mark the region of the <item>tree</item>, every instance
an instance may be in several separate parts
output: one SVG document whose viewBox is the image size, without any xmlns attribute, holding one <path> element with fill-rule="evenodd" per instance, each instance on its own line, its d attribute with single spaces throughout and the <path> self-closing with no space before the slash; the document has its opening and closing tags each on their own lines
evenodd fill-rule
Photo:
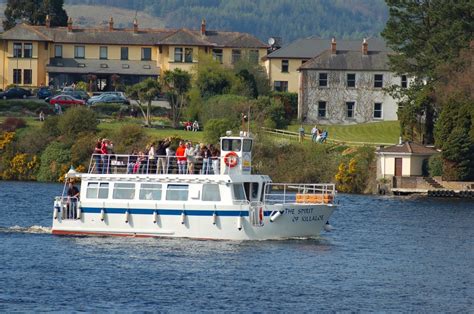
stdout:
<svg viewBox="0 0 474 314">
<path fill-rule="evenodd" d="M 206 55 L 201 55 L 199 58 L 199 64 L 195 67 L 196 77 L 195 85 L 199 91 L 202 98 L 208 98 L 217 95 L 230 93 L 236 81 L 236 77 L 232 70 L 224 67 L 217 61 Z"/>
<path fill-rule="evenodd" d="M 152 102 L 161 92 L 161 85 L 156 79 L 152 78 L 148 78 L 143 81 L 132 86 L 128 87 L 126 93 L 131 99 L 135 100 L 144 117 L 145 125 L 150 128 L 151 124 L 151 108 Z M 147 105 L 145 114 L 144 104 L 148 104 Z"/>
<path fill-rule="evenodd" d="M 271 90 L 270 83 L 265 67 L 262 66 L 254 61 L 250 60 L 248 56 L 244 56 L 244 57 L 234 64 L 234 72 L 242 79 L 244 83 L 246 83 L 248 88 L 251 93 L 250 96 L 256 98 L 259 96 L 265 96 L 269 94 Z"/>
<path fill-rule="evenodd" d="M 468 46 L 472 38 L 474 3 L 468 0 L 453 1 L 435 0 L 424 0 L 420 1 L 410 0 L 386 0 L 389 7 L 390 16 L 382 35 L 387 41 L 388 46 L 397 52 L 390 57 L 392 70 L 399 74 L 406 74 L 416 79 L 406 90 L 395 86 L 391 91 L 394 96 L 402 101 L 402 108 L 400 112 L 400 118 L 402 125 L 412 124 L 413 121 L 406 123 L 406 119 L 414 119 L 411 115 L 415 113 L 417 121 L 424 121 L 424 132 L 426 142 L 432 142 L 434 121 L 438 108 L 431 97 L 434 90 L 433 85 L 438 79 L 436 69 L 440 64 L 452 62 L 459 54 L 460 49 Z M 411 134 L 404 133 L 405 137 L 411 139 Z"/>
<path fill-rule="evenodd" d="M 191 74 L 178 68 L 177 68 L 172 71 L 165 71 L 163 75 L 163 84 L 165 88 L 167 97 L 169 101 L 171 109 L 171 114 L 172 124 L 174 128 L 178 128 L 181 117 L 185 108 L 187 104 L 187 94 L 191 87 Z"/>
<path fill-rule="evenodd" d="M 45 25 L 46 17 L 48 14 L 50 18 L 50 26 L 66 26 L 68 18 L 67 14 L 63 7 L 64 3 L 64 0 L 8 0 L 5 10 L 5 19 L 3 22 L 4 29 L 7 30 L 15 26 L 17 20 L 24 20 L 33 25 Z"/>
</svg>

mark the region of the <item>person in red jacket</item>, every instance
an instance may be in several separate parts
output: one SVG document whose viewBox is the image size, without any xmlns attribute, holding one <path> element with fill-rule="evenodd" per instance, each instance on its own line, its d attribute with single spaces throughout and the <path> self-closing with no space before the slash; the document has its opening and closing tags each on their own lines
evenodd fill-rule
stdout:
<svg viewBox="0 0 474 314">
<path fill-rule="evenodd" d="M 179 146 L 176 150 L 176 154 L 178 167 L 178 173 L 181 174 L 186 174 L 186 167 L 187 159 L 185 154 L 186 148 L 183 142 L 181 141 L 179 142 Z"/>
</svg>

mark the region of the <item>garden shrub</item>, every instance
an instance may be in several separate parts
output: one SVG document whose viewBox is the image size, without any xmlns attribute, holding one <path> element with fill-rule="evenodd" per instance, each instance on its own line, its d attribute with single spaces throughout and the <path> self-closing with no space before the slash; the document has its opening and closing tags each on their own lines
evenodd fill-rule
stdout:
<svg viewBox="0 0 474 314">
<path fill-rule="evenodd" d="M 204 127 L 204 140 L 208 143 L 219 143 L 220 137 L 225 135 L 227 130 L 232 130 L 238 128 L 238 122 L 233 121 L 229 119 L 212 119 L 207 122 Z"/>
<path fill-rule="evenodd" d="M 61 135 L 65 138 L 66 141 L 72 142 L 78 137 L 80 133 L 87 132 L 96 132 L 99 121 L 95 112 L 87 108 L 81 107 L 74 107 L 65 112 L 65 114 L 60 117 L 57 125 Z"/>
<path fill-rule="evenodd" d="M 133 149 L 139 150 L 143 150 L 146 146 L 151 141 L 149 137 L 141 126 L 134 124 L 127 124 L 122 126 L 117 130 L 110 135 L 113 141 L 114 145 L 114 151 L 117 153 L 130 154 Z"/>
<path fill-rule="evenodd" d="M 62 143 L 56 141 L 49 144 L 46 148 L 41 155 L 40 165 L 37 177 L 37 181 L 57 181 L 69 169 L 71 160 L 70 157 L 70 150 L 68 146 Z"/>
<path fill-rule="evenodd" d="M 428 161 L 428 166 L 429 174 L 431 177 L 438 176 L 442 176 L 443 174 L 443 160 L 441 154 L 435 154 L 430 157 Z"/>
<path fill-rule="evenodd" d="M 13 132 L 20 128 L 22 128 L 26 127 L 26 122 L 24 119 L 20 118 L 8 117 L 0 125 L 0 130 L 7 132 Z"/>
</svg>

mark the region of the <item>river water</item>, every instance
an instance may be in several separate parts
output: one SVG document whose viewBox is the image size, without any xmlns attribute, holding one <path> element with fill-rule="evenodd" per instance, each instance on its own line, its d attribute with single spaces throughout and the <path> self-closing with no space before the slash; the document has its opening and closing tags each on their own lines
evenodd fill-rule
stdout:
<svg viewBox="0 0 474 314">
<path fill-rule="evenodd" d="M 453 199 L 405 198 L 349 195 L 339 195 L 340 206 L 330 220 L 335 229 L 314 239 L 250 242 L 222 241 L 200 241 L 185 239 L 160 239 L 51 236 L 52 198 L 62 192 L 62 185 L 0 181 L 0 312 L 75 311 L 102 311 L 127 312 L 134 311 L 201 312 L 206 311 L 273 312 L 332 311 L 437 312 L 474 312 L 474 202 Z"/>
</svg>

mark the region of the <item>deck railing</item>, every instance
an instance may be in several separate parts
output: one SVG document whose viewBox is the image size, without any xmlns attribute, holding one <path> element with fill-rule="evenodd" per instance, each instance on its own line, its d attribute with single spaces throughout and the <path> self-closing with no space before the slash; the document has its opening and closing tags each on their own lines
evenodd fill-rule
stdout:
<svg viewBox="0 0 474 314">
<path fill-rule="evenodd" d="M 265 185 L 264 198 L 264 204 L 287 204 L 291 203 L 316 204 L 333 204 L 335 199 L 336 191 L 334 184 L 305 184 L 283 183 L 273 183 Z"/>
<path fill-rule="evenodd" d="M 148 156 L 115 154 L 93 154 L 89 166 L 88 173 L 105 174 L 220 174 L 220 167 L 221 157 L 204 159 L 200 157 L 194 157 L 190 160 L 186 158 L 173 156 L 156 156 L 152 160 Z M 192 162 L 192 166 L 188 165 Z"/>
<path fill-rule="evenodd" d="M 55 199 L 55 205 L 54 203 L 55 211 L 55 215 L 54 219 L 58 219 L 59 216 L 63 220 L 71 220 L 80 219 L 79 199 L 77 197 L 63 196 L 57 196 Z"/>
</svg>

